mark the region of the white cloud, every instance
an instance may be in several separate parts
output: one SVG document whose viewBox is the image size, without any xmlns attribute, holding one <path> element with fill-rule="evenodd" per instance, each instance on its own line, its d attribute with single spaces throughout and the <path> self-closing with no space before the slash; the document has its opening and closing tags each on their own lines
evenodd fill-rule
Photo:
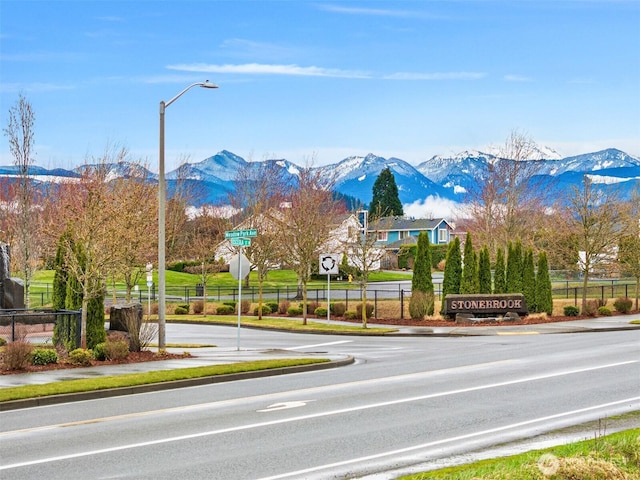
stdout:
<svg viewBox="0 0 640 480">
<path fill-rule="evenodd" d="M 370 74 L 366 72 L 342 70 L 338 69 L 330 69 L 314 66 L 304 67 L 294 64 L 285 65 L 275 64 L 260 64 L 256 63 L 242 64 L 230 64 L 220 65 L 200 63 L 193 64 L 178 64 L 166 66 L 168 69 L 173 70 L 193 72 L 211 73 L 234 74 L 282 75 L 351 78 L 370 78 Z"/>
<path fill-rule="evenodd" d="M 487 73 L 479 72 L 446 72 L 424 73 L 398 72 L 384 77 L 385 79 L 398 80 L 475 80 L 485 78 Z"/>
<path fill-rule="evenodd" d="M 533 80 L 534 79 L 520 75 L 512 74 L 508 74 L 503 77 L 504 81 L 513 82 L 532 82 Z"/>
<path fill-rule="evenodd" d="M 454 217 L 454 213 L 460 209 L 460 204 L 451 200 L 442 198 L 435 196 L 429 196 L 423 200 L 418 200 L 410 204 L 403 205 L 403 208 L 405 216 L 417 218 L 445 218 L 449 219 Z"/>
</svg>

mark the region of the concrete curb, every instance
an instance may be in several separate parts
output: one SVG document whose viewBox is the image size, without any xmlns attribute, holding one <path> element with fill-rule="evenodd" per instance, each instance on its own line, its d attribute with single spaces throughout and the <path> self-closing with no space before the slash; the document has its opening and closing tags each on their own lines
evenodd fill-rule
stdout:
<svg viewBox="0 0 640 480">
<path fill-rule="evenodd" d="M 0 412 L 5 411 L 43 406 L 72 402 L 151 392 L 226 382 L 255 378 L 260 378 L 295 373 L 331 369 L 352 364 L 356 361 L 351 355 L 342 359 L 321 363 L 278 368 L 248 372 L 218 375 L 173 381 L 126 387 L 74 393 L 0 402 Z"/>
</svg>

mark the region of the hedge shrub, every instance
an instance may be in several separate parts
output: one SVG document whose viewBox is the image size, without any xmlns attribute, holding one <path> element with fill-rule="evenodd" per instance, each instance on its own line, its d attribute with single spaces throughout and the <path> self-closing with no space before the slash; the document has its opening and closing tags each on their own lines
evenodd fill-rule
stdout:
<svg viewBox="0 0 640 480">
<path fill-rule="evenodd" d="M 235 310 L 234 306 L 224 304 L 219 306 L 216 309 L 216 314 L 219 315 L 228 315 L 233 314 Z"/>
<path fill-rule="evenodd" d="M 324 307 L 319 307 L 314 310 L 314 315 L 318 316 L 319 317 L 327 317 L 327 309 Z"/>
<path fill-rule="evenodd" d="M 632 308 L 633 303 L 631 299 L 629 298 L 621 297 L 617 299 L 616 299 L 614 303 L 614 308 L 616 312 L 625 314 L 630 312 Z"/>
<path fill-rule="evenodd" d="M 579 308 L 575 306 L 571 305 L 567 306 L 565 306 L 563 310 L 565 316 L 578 316 L 579 314 Z"/>
<path fill-rule="evenodd" d="M 32 353 L 32 365 L 39 365 L 54 364 L 58 362 L 58 356 L 57 351 L 51 348 L 35 348 Z"/>
<path fill-rule="evenodd" d="M 610 308 L 603 306 L 598 308 L 598 314 L 604 316 L 611 316 L 612 314 L 612 312 Z"/>
<path fill-rule="evenodd" d="M 262 315 L 268 315 L 272 313 L 270 305 L 264 304 L 262 306 Z M 258 316 L 259 312 L 259 308 L 260 307 L 256 306 L 253 313 L 256 316 Z"/>
<path fill-rule="evenodd" d="M 346 304 L 343 302 L 337 302 L 331 304 L 330 308 L 332 315 L 336 316 L 337 317 L 343 317 L 346 311 Z"/>
<path fill-rule="evenodd" d="M 184 308 L 183 306 L 176 306 L 174 312 L 175 315 L 187 315 L 189 312 L 189 310 Z"/>
<path fill-rule="evenodd" d="M 90 366 L 93 358 L 92 353 L 88 350 L 81 348 L 76 349 L 69 352 L 68 362 L 73 365 L 80 366 Z"/>
<path fill-rule="evenodd" d="M 287 314 L 290 316 L 297 316 L 302 315 L 303 311 L 302 308 L 293 306 L 290 306 L 287 311 Z"/>
</svg>

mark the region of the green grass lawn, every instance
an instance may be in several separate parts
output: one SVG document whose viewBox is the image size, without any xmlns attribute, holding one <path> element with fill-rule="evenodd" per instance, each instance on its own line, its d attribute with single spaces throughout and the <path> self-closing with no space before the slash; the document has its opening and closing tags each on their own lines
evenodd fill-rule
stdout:
<svg viewBox="0 0 640 480">
<path fill-rule="evenodd" d="M 501 458 L 485 460 L 465 465 L 447 468 L 401 477 L 401 480 L 580 480 L 640 479 L 640 429 L 632 429 L 606 436 L 596 436 L 592 439 L 542 450 L 536 450 L 517 455 Z"/>
<path fill-rule="evenodd" d="M 301 318 L 291 319 L 265 316 L 261 321 L 257 317 L 245 316 L 241 316 L 241 325 L 245 327 L 251 327 L 275 329 L 302 332 L 314 332 L 346 334 L 352 333 L 357 334 L 367 334 L 372 335 L 390 333 L 397 331 L 396 329 L 382 328 L 363 328 L 360 324 L 348 325 L 339 325 L 333 322 L 321 321 L 317 319 L 308 319 L 307 325 L 303 325 Z M 204 323 L 227 324 L 232 326 L 237 325 L 237 315 L 209 315 L 205 317 L 201 315 L 167 315 L 167 322 L 173 322 L 188 323 L 192 322 L 196 323 Z"/>
<path fill-rule="evenodd" d="M 238 373 L 328 362 L 328 359 L 306 358 L 298 358 L 296 359 L 284 359 L 266 360 L 170 370 L 166 370 L 84 379 L 71 380 L 38 385 L 29 385 L 4 388 L 0 389 L 0 402 L 48 396 L 134 386 L 219 375 Z"/>
</svg>

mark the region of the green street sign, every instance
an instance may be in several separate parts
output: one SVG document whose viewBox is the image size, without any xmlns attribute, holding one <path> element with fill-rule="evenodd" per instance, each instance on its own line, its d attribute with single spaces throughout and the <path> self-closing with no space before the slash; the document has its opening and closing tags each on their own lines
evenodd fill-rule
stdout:
<svg viewBox="0 0 640 480">
<path fill-rule="evenodd" d="M 257 229 L 243 229 L 241 230 L 225 231 L 225 239 L 241 238 L 246 237 L 256 237 L 257 235 Z"/>
<path fill-rule="evenodd" d="M 238 246 L 247 247 L 251 245 L 251 240 L 248 238 L 231 238 L 231 242 L 232 246 Z"/>
</svg>

